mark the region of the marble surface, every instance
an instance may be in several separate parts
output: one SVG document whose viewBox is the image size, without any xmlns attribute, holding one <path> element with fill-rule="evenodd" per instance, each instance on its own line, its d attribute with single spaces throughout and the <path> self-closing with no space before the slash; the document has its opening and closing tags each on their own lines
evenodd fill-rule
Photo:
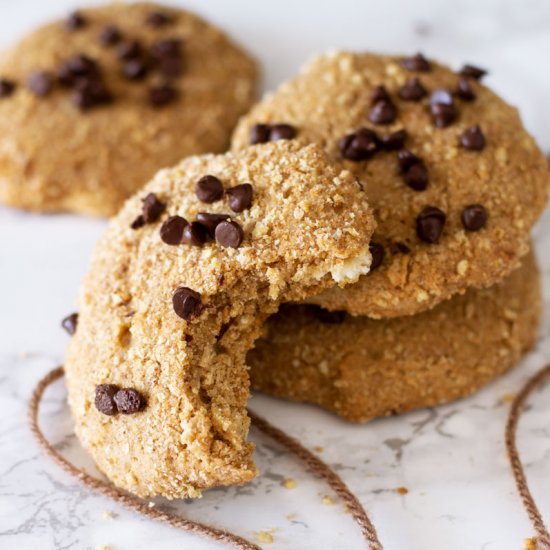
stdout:
<svg viewBox="0 0 550 550">
<path fill-rule="evenodd" d="M 538 345 L 519 367 L 473 397 L 453 404 L 359 426 L 347 424 L 313 407 L 286 403 L 255 394 L 249 406 L 318 451 L 342 476 L 369 511 L 386 549 L 518 550 L 533 532 L 518 498 L 504 453 L 503 434 L 509 396 L 550 357 L 550 218 L 547 214 L 536 229 L 536 242 L 545 282 L 545 314 Z M 113 550 L 183 548 L 205 550 L 219 546 L 143 519 L 84 488 L 41 454 L 26 426 L 26 405 L 33 386 L 42 375 L 62 361 L 67 338 L 59 326 L 60 318 L 74 310 L 74 297 L 93 244 L 105 225 L 103 221 L 69 216 L 37 216 L 0 208 L 0 549 L 95 549 L 107 544 Z M 520 108 L 526 124 L 546 150 L 550 150 L 550 127 L 548 54 L 550 47 L 550 4 L 545 0 L 466 0 L 459 3 L 431 0 L 374 2 L 357 0 L 256 2 L 212 0 L 189 0 L 186 4 L 224 27 L 254 52 L 264 65 L 267 89 L 291 74 L 314 52 L 335 47 L 410 52 L 419 49 L 455 65 L 467 60 L 492 69 L 487 82 Z M 200 502 L 171 502 L 168 507 L 196 519 L 226 527 L 254 540 L 270 532 L 274 542 L 261 544 L 272 549 L 364 548 L 357 529 L 330 490 L 253 429 L 251 436 L 258 444 L 256 459 L 263 474 L 248 486 L 208 492 Z M 532 489 L 544 514 L 550 517 L 550 435 L 547 392 L 535 395 L 520 427 L 519 443 Z M 65 13 L 75 3 L 64 0 L 0 0 L 0 41 L 3 45 L 45 18 Z M 42 421 L 50 438 L 73 461 L 94 473 L 94 466 L 75 441 L 61 382 L 48 391 Z M 295 489 L 285 488 L 284 479 L 296 479 Z M 403 496 L 395 490 L 401 486 L 409 490 Z"/>
</svg>

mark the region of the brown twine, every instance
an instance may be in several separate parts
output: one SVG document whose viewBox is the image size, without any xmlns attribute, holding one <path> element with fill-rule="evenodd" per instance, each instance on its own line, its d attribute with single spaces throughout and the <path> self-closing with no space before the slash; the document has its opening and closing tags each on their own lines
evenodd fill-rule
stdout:
<svg viewBox="0 0 550 550">
<path fill-rule="evenodd" d="M 142 515 L 188 532 L 207 537 L 243 550 L 260 550 L 259 546 L 231 532 L 187 519 L 175 514 L 151 508 L 143 500 L 119 490 L 113 485 L 90 476 L 66 460 L 45 437 L 39 426 L 38 419 L 39 407 L 46 388 L 65 374 L 61 366 L 49 372 L 38 384 L 33 392 L 29 406 L 29 416 L 30 428 L 37 441 L 47 455 L 51 458 L 68 474 L 78 479 L 85 485 L 112 499 L 123 506 Z M 354 520 L 358 524 L 370 550 L 382 550 L 382 546 L 378 539 L 376 531 L 360 502 L 351 492 L 337 473 L 293 438 L 253 413 L 249 412 L 253 425 L 301 460 L 312 473 L 326 481 L 346 505 Z"/>
<path fill-rule="evenodd" d="M 522 501 L 537 535 L 536 539 L 541 549 L 550 550 L 550 534 L 545 525 L 540 512 L 529 489 L 517 448 L 516 441 L 517 426 L 526 401 L 529 396 L 550 374 L 550 364 L 544 367 L 533 376 L 525 385 L 515 398 L 512 403 L 506 426 L 505 435 L 506 448 L 515 480 L 517 489 L 521 497 Z"/>
</svg>

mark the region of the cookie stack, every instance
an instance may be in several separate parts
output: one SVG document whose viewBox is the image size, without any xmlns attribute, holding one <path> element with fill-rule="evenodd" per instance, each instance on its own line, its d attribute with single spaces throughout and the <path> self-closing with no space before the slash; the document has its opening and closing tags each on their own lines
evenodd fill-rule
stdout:
<svg viewBox="0 0 550 550">
<path fill-rule="evenodd" d="M 549 180 L 547 163 L 531 137 L 525 131 L 515 110 L 480 83 L 486 71 L 468 64 L 456 73 L 421 56 L 401 58 L 366 54 L 334 53 L 317 58 L 299 75 L 253 108 L 236 129 L 232 143 L 234 151 L 266 139 L 264 129 L 282 123 L 291 128 L 295 140 L 319 143 L 362 182 L 378 223 L 370 246 L 373 257 L 371 272 L 347 288 L 333 288 L 309 300 L 314 306 L 287 306 L 269 322 L 264 336 L 249 355 L 253 387 L 273 395 L 315 403 L 350 420 L 359 421 L 444 402 L 469 394 L 512 366 L 533 345 L 538 324 L 541 299 L 536 263 L 530 248 L 530 230 L 545 206 Z"/>
</svg>

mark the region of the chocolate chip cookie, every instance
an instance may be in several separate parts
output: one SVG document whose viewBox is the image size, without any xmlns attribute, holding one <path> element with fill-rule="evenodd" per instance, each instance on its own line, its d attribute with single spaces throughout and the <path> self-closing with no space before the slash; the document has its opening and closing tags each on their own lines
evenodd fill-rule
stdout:
<svg viewBox="0 0 550 550">
<path fill-rule="evenodd" d="M 298 300 L 329 286 L 355 281 L 370 268 L 371 258 L 368 244 L 375 225 L 364 192 L 353 174 L 336 165 L 317 144 L 301 148 L 297 142 L 271 143 L 234 154 L 189 157 L 174 168 L 160 171 L 144 189 L 128 201 L 115 218 L 98 244 L 79 296 L 79 315 L 66 323 L 72 335 L 65 363 L 69 397 L 78 436 L 102 470 L 116 485 L 142 496 L 195 497 L 205 488 L 246 482 L 257 474 L 252 459 L 253 445 L 246 440 L 249 424 L 246 407 L 250 384 L 244 358 L 258 336 L 265 318 L 276 310 L 282 301 Z"/>
<path fill-rule="evenodd" d="M 33 32 L 11 48 L 0 61 L 0 202 L 35 211 L 67 211 L 104 216 L 112 214 L 160 168 L 174 164 L 186 155 L 208 152 L 220 152 L 226 149 L 230 133 L 239 116 L 248 109 L 255 96 L 257 73 L 254 61 L 218 29 L 189 12 L 150 3 L 113 3 L 101 7 L 84 9 Z"/>
<path fill-rule="evenodd" d="M 518 267 L 522 256 L 528 251 L 531 228 L 546 204 L 549 176 L 544 156 L 522 125 L 518 112 L 480 82 L 486 72 L 469 64 L 456 72 L 420 55 L 401 57 L 336 52 L 315 58 L 302 73 L 265 98 L 240 122 L 233 136 L 233 149 L 277 139 L 292 139 L 321 144 L 363 181 L 378 224 L 372 243 L 373 270 L 356 284 L 344 289 L 331 289 L 313 300 L 325 308 L 378 318 L 415 314 L 469 288 L 490 286 Z"/>
</svg>

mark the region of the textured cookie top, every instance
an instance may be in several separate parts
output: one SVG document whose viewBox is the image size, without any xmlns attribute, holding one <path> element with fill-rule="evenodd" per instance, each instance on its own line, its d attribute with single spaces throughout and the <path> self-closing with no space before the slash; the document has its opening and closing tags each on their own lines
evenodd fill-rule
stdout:
<svg viewBox="0 0 550 550">
<path fill-rule="evenodd" d="M 297 142 L 279 142 L 233 154 L 187 158 L 175 168 L 161 171 L 139 194 L 130 199 L 109 226 L 96 249 L 80 294 L 78 326 L 68 351 L 66 365 L 70 402 L 75 416 L 78 435 L 100 467 L 118 485 L 144 496 L 160 494 L 170 497 L 196 496 L 201 488 L 247 481 L 256 473 L 251 458 L 252 446 L 246 442 L 248 382 L 244 356 L 259 334 L 265 317 L 276 309 L 281 301 L 298 300 L 338 282 L 354 281 L 370 267 L 369 243 L 374 224 L 364 192 L 351 172 L 336 167 L 318 145 L 301 148 Z M 107 384 L 139 392 L 146 403 L 144 410 L 134 415 L 117 414 L 107 386 L 94 395 L 97 386 Z"/>
<path fill-rule="evenodd" d="M 345 309 L 354 314 L 387 317 L 418 313 L 471 286 L 478 287 L 493 284 L 518 266 L 519 259 L 527 252 L 530 229 L 545 205 L 549 180 L 547 163 L 531 137 L 524 131 L 517 112 L 479 82 L 483 72 L 468 66 L 459 74 L 422 57 L 402 58 L 364 54 L 332 53 L 313 60 L 299 76 L 284 84 L 261 102 L 241 121 L 234 134 L 232 147 L 237 150 L 252 141 L 275 139 L 263 125 L 288 124 L 285 136 L 321 144 L 363 181 L 378 224 L 373 240 L 373 268 L 370 274 L 346 289 L 333 289 L 315 298 L 315 302 L 331 309 Z"/>
<path fill-rule="evenodd" d="M 102 215 L 115 213 L 126 198 L 147 182 L 159 168 L 173 164 L 188 154 L 224 151 L 238 117 L 247 110 L 255 96 L 256 70 L 254 62 L 219 30 L 189 12 L 148 3 L 129 4 L 117 3 L 101 7 L 81 10 L 64 21 L 57 21 L 33 32 L 8 51 L 0 61 L 0 200 L 13 205 L 39 211 L 66 210 Z"/>
</svg>

